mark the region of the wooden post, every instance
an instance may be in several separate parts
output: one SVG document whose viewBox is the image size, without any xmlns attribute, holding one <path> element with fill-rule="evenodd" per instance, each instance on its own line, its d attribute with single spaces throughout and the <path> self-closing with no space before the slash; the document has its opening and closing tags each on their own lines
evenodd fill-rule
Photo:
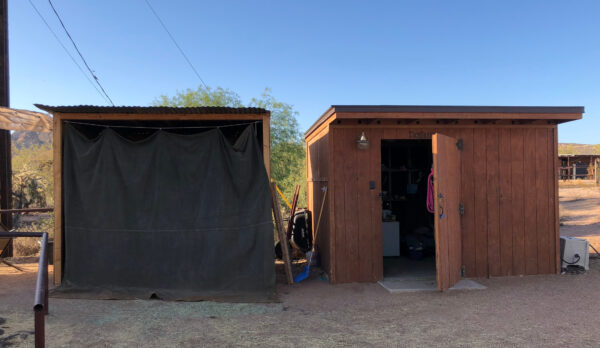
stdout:
<svg viewBox="0 0 600 348">
<path fill-rule="evenodd" d="M 284 263 L 284 267 L 288 284 L 291 285 L 294 283 L 291 267 L 291 259 L 289 250 L 288 245 L 289 244 L 283 224 L 283 219 L 281 213 L 280 206 L 278 198 L 275 187 L 275 182 L 271 182 L 270 187 L 272 201 L 273 213 L 276 227 L 282 251 L 282 254 Z"/>
<path fill-rule="evenodd" d="M 596 160 L 594 163 L 594 179 L 596 179 L 596 185 L 600 185 L 600 158 L 596 158 Z"/>
<path fill-rule="evenodd" d="M 296 186 L 290 210 L 291 211 L 289 220 L 288 221 L 288 226 L 286 231 L 286 235 L 288 239 L 290 239 L 293 227 L 293 222 L 294 214 L 296 209 L 299 196 L 300 185 L 296 185 Z"/>
<path fill-rule="evenodd" d="M 577 165 L 578 164 L 574 163 L 572 169 L 572 179 L 575 180 L 576 180 Z"/>
<path fill-rule="evenodd" d="M 262 124 L 263 130 L 262 128 L 263 140 L 262 138 L 263 146 L 263 155 L 265 166 L 269 180 L 271 177 L 270 150 L 270 111 L 267 116 L 263 116 L 262 120 Z"/>
<path fill-rule="evenodd" d="M 54 247 L 53 254 L 54 258 L 53 262 L 54 270 L 54 285 L 60 285 L 62 280 L 62 244 L 63 239 L 62 216 L 62 127 L 61 116 L 58 114 L 53 114 L 53 161 L 54 195 Z"/>
</svg>

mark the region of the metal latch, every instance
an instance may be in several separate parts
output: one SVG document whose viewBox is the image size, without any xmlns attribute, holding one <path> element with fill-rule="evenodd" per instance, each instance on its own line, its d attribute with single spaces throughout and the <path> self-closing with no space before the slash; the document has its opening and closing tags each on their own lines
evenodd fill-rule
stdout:
<svg viewBox="0 0 600 348">
<path fill-rule="evenodd" d="M 462 203 L 460 203 L 458 209 L 458 213 L 459 211 L 460 216 L 464 216 L 464 204 Z"/>
<path fill-rule="evenodd" d="M 458 140 L 456 144 L 457 147 L 459 151 L 462 151 L 463 149 L 463 139 L 458 139 Z"/>
</svg>

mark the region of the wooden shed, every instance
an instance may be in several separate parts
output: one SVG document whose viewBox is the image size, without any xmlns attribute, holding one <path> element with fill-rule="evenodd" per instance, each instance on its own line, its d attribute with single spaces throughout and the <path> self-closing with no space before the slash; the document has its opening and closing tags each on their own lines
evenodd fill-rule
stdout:
<svg viewBox="0 0 600 348">
<path fill-rule="evenodd" d="M 317 243 L 323 267 L 333 283 L 374 282 L 400 274 L 435 274 L 438 290 L 446 290 L 463 277 L 483 277 L 556 273 L 560 271 L 559 248 L 557 124 L 582 118 L 584 107 L 452 106 L 331 106 L 306 133 L 307 155 L 308 208 L 317 212 L 326 186 L 328 193 Z M 433 175 L 433 192 L 428 195 L 429 173 Z M 431 197 L 433 214 L 427 211 L 427 196 Z"/>
<path fill-rule="evenodd" d="M 201 172 L 203 163 L 208 163 L 221 153 L 231 150 L 237 137 L 242 133 L 251 134 L 248 139 L 256 138 L 254 149 L 258 148 L 259 154 L 253 157 L 239 159 L 244 163 L 254 161 L 253 168 L 258 168 L 252 180 L 259 181 L 260 196 L 244 198 L 252 202 L 265 194 L 269 195 L 268 186 L 268 177 L 270 173 L 270 111 L 258 108 L 200 107 L 179 108 L 173 107 L 114 107 L 84 106 L 55 106 L 35 105 L 41 109 L 53 114 L 54 174 L 55 225 L 54 230 L 54 284 L 60 284 L 64 276 L 65 257 L 67 248 L 73 248 L 73 243 L 65 245 L 64 241 L 65 231 L 70 222 L 65 222 L 65 212 L 66 182 L 65 175 L 77 171 L 65 165 L 65 131 L 69 128 L 77 128 L 80 134 L 86 135 L 84 141 L 92 141 L 101 135 L 104 130 L 111 129 L 112 138 L 120 137 L 125 138 L 125 146 L 132 143 L 146 142 L 156 137 L 157 132 L 163 132 L 164 137 L 176 137 L 177 144 L 162 143 L 157 151 L 161 151 L 165 144 L 171 149 L 167 156 L 163 156 L 161 162 L 152 167 L 148 167 L 147 174 L 152 176 L 152 172 L 170 170 L 178 175 L 186 169 L 172 168 L 186 164 L 176 160 L 180 155 L 176 149 L 189 152 L 187 158 L 194 159 L 196 152 L 199 157 Z M 229 189 L 232 185 L 230 178 L 241 173 L 228 172 L 223 180 L 215 179 L 214 174 L 206 173 L 200 177 L 213 178 L 212 182 L 203 182 L 193 178 L 188 191 L 197 190 L 195 194 L 202 196 L 205 189 L 231 192 L 228 202 L 221 202 L 226 207 L 216 212 L 221 215 L 224 209 L 230 209 L 235 213 L 239 210 L 253 211 L 253 207 L 238 207 L 235 197 L 245 194 L 234 187 Z M 267 203 L 257 202 L 258 210 L 267 215 L 268 221 L 260 223 L 262 227 L 260 233 L 265 232 L 269 235 L 270 241 L 266 241 L 264 248 L 266 253 L 264 267 L 272 267 L 272 224 L 268 196 L 265 195 Z M 184 148 L 187 143 L 181 143 L 192 138 L 219 129 L 219 134 L 214 139 L 221 144 L 220 152 L 205 153 L 203 147 L 207 142 L 194 143 L 195 149 Z M 173 186 L 175 190 L 170 187 L 171 192 L 162 192 L 166 189 L 155 189 L 159 204 L 165 204 L 160 201 L 171 200 L 178 205 L 178 195 L 185 196 L 185 188 Z M 130 197 L 125 198 L 132 198 L 133 207 L 124 206 L 123 209 L 130 209 L 130 217 L 124 217 L 125 225 L 130 225 L 129 220 L 135 220 L 141 214 L 147 214 L 148 207 L 142 205 L 146 202 Z M 194 220 L 197 210 L 207 210 L 198 208 L 204 198 L 200 197 L 196 202 L 173 210 L 170 206 L 165 208 L 176 215 L 180 213 L 187 214 L 183 218 Z M 125 177 L 139 174 L 131 172 L 114 171 L 110 168 L 106 171 L 102 171 L 97 168 L 91 168 L 86 171 L 97 172 L 96 177 L 109 174 L 115 177 Z M 221 167 L 235 169 L 235 162 L 239 156 L 234 155 L 220 161 Z M 132 149 L 126 160 L 133 161 L 140 155 L 142 150 Z M 243 220 L 244 216 L 237 216 L 229 222 L 222 221 L 233 225 L 223 228 L 233 230 L 237 228 L 233 221 Z M 77 198 L 83 201 L 105 199 L 88 195 L 81 194 Z M 115 272 L 124 267 L 116 260 L 107 258 L 106 263 L 114 263 Z M 177 221 L 181 217 L 174 216 L 158 219 L 157 226 L 170 219 Z M 111 204 L 117 205 L 122 204 L 116 197 L 111 203 L 110 196 L 101 208 Z M 176 248 L 178 241 L 171 239 L 170 245 L 165 245 L 163 250 Z M 125 186 L 147 179 L 143 174 L 141 178 L 124 182 Z M 112 216 L 100 216 L 93 219 L 101 222 L 116 217 Z M 214 238 L 209 236 L 198 242 L 204 246 L 208 240 L 215 244 Z M 185 178 L 195 175 L 193 171 L 189 170 L 180 176 Z M 176 266 L 165 274 L 184 272 Z M 98 248 L 114 249 L 116 245 L 97 245 Z M 153 237 L 155 241 L 149 240 L 143 241 L 152 247 L 159 239 Z M 156 185 L 166 186 L 162 177 L 158 177 L 151 180 L 158 181 L 163 180 Z M 229 235 L 228 239 L 221 242 L 235 243 L 236 238 Z M 252 270 L 259 271 L 263 265 L 260 260 Z M 171 261 L 165 259 L 165 255 L 156 255 L 157 261 L 162 257 L 162 263 Z M 218 226 L 208 226 L 206 230 L 220 231 Z M 154 219 L 154 216 L 168 213 L 161 211 L 146 219 Z M 264 276 L 265 282 L 269 282 L 270 271 Z M 239 253 L 249 256 L 250 251 L 244 250 Z M 214 244 L 204 251 L 210 253 L 210 249 L 218 246 Z M 255 164 L 256 156 L 260 156 L 258 160 L 260 168 Z M 153 155 L 148 157 L 150 161 L 156 161 Z M 142 228 L 139 233 L 151 233 Z M 153 258 L 149 258 L 146 262 L 153 262 Z M 74 183 L 69 190 L 74 191 Z M 244 173 L 247 177 L 253 173 Z M 263 185 L 268 189 L 264 193 Z M 167 224 L 167 228 L 160 231 L 169 231 Z M 251 243 L 258 243 L 255 238 Z M 262 244 L 254 246 L 262 248 Z M 132 228 L 127 226 L 117 228 Z M 185 241 L 179 245 L 185 246 Z M 186 211 L 194 213 L 189 215 Z M 183 226 L 180 230 L 185 232 Z M 189 257 L 194 257 L 192 252 Z M 266 168 L 266 175 L 263 174 Z"/>
</svg>

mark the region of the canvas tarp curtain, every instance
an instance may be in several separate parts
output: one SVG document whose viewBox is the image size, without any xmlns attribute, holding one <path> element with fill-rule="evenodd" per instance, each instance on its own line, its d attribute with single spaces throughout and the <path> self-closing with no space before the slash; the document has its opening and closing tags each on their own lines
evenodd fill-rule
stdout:
<svg viewBox="0 0 600 348">
<path fill-rule="evenodd" d="M 164 299 L 196 300 L 211 299 L 268 300 L 274 294 L 275 280 L 272 220 L 268 178 L 254 127 L 249 125 L 232 145 L 218 128 L 192 135 L 175 134 L 160 130 L 142 141 L 130 141 L 108 127 L 96 139 L 89 139 L 67 122 L 64 128 L 63 153 L 64 255 L 64 275 L 62 284 L 53 296 L 109 298 L 148 298 L 154 295 Z"/>
</svg>

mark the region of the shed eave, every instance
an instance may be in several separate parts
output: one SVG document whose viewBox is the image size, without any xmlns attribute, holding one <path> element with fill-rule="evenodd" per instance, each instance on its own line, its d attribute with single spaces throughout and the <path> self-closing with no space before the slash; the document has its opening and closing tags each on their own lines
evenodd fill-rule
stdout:
<svg viewBox="0 0 600 348">
<path fill-rule="evenodd" d="M 434 106 L 402 105 L 333 105 L 305 132 L 305 139 L 334 115 L 338 119 L 375 119 L 379 118 L 392 119 L 485 119 L 526 120 L 542 120 L 560 123 L 581 119 L 585 109 L 581 106 Z"/>
</svg>

